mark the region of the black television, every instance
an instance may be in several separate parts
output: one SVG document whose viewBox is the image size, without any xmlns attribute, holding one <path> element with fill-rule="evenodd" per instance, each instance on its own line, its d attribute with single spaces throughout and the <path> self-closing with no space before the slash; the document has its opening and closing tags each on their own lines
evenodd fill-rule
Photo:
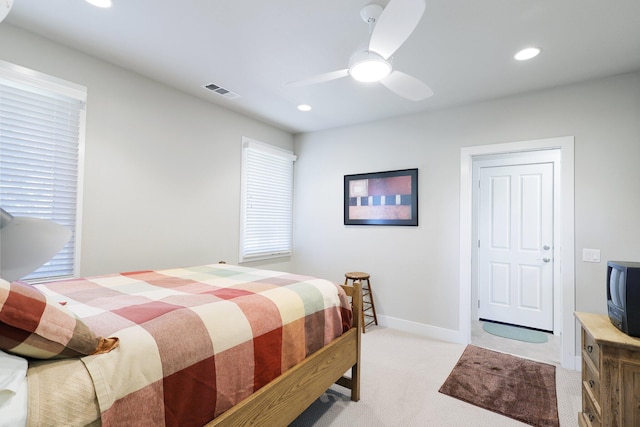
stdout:
<svg viewBox="0 0 640 427">
<path fill-rule="evenodd" d="M 640 337 L 640 262 L 607 261 L 607 297 L 608 315 L 613 325 L 614 325 L 623 332 L 634 337 Z"/>
</svg>

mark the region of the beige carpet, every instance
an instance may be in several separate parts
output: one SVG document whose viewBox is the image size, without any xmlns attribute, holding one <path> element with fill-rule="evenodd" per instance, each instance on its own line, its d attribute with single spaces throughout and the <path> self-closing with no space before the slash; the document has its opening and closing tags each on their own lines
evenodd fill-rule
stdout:
<svg viewBox="0 0 640 427">
<path fill-rule="evenodd" d="M 358 403 L 349 401 L 347 390 L 335 385 L 290 425 L 295 427 L 312 426 L 347 426 L 351 427 L 424 426 L 484 426 L 488 427 L 527 426 L 520 422 L 439 393 L 439 389 L 446 379 L 465 349 L 465 345 L 436 341 L 390 329 L 372 327 L 363 335 L 362 350 L 362 370 L 361 399 Z M 556 368 L 556 387 L 560 427 L 577 427 L 577 414 L 581 406 L 580 383 L 580 372 Z"/>
</svg>

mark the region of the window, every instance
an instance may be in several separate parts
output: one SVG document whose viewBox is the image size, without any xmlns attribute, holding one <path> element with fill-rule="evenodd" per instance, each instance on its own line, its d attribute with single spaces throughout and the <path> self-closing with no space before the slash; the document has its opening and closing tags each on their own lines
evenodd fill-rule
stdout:
<svg viewBox="0 0 640 427">
<path fill-rule="evenodd" d="M 86 88 L 0 60 L 0 206 L 14 216 L 28 216 L 52 220 L 72 230 L 72 239 L 56 256 L 35 272 L 23 279 L 38 280 L 74 276 L 78 249 L 80 176 L 81 154 L 84 136 Z"/>
<path fill-rule="evenodd" d="M 287 256 L 292 253 L 293 184 L 293 163 L 297 157 L 291 152 L 243 137 L 240 249 L 240 262 Z"/>
</svg>

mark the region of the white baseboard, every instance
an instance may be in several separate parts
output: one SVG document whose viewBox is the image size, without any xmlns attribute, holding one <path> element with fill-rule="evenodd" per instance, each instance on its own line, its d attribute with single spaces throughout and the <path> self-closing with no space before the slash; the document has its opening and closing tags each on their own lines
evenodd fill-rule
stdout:
<svg viewBox="0 0 640 427">
<path fill-rule="evenodd" d="M 379 325 L 419 335 L 438 340 L 463 344 L 468 344 L 467 339 L 462 337 L 460 331 L 447 329 L 397 318 L 381 315 L 377 315 Z"/>
</svg>

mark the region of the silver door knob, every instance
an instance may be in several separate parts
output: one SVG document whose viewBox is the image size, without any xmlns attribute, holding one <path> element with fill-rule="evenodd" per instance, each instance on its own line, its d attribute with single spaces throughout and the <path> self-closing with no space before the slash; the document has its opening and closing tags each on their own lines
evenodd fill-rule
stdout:
<svg viewBox="0 0 640 427">
<path fill-rule="evenodd" d="M 542 260 L 546 263 L 550 262 L 551 259 L 547 257 L 543 258 Z"/>
<path fill-rule="evenodd" d="M 550 248 L 550 246 L 548 245 L 544 245 L 543 248 L 545 250 L 549 250 Z"/>
</svg>

